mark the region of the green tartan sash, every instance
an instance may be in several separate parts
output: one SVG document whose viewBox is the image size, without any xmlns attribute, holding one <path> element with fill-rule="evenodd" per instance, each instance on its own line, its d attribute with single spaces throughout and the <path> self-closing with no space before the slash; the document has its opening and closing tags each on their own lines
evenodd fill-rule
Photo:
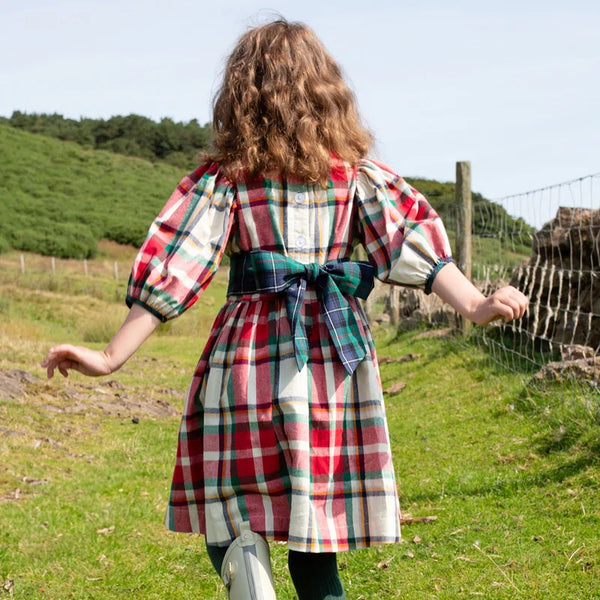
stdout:
<svg viewBox="0 0 600 600">
<path fill-rule="evenodd" d="M 374 267 L 369 263 L 360 261 L 336 260 L 321 264 L 304 264 L 279 253 L 258 250 L 247 253 L 234 255 L 231 260 L 228 295 L 235 295 L 251 293 L 284 293 L 287 313 L 294 342 L 296 362 L 299 370 L 306 364 L 309 354 L 309 349 L 305 326 L 301 317 L 301 308 L 308 283 L 315 285 L 316 291 L 332 342 L 347 372 L 350 376 L 369 351 L 367 342 L 361 333 L 352 308 L 346 297 L 350 295 L 365 300 L 374 286 Z"/>
</svg>

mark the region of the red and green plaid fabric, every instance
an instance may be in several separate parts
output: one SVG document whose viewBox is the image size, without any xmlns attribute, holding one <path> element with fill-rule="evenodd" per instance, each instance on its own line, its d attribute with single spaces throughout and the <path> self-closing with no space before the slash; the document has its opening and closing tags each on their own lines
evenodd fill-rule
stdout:
<svg viewBox="0 0 600 600">
<path fill-rule="evenodd" d="M 294 341 L 296 362 L 299 370 L 305 365 L 309 356 L 309 349 L 305 326 L 301 316 L 301 309 L 304 299 L 307 283 L 315 286 L 331 339 L 336 349 L 338 356 L 350 376 L 368 351 L 368 343 L 362 337 L 351 306 L 346 299 L 345 295 L 366 299 L 373 288 L 373 269 L 372 264 L 358 261 L 331 261 L 322 265 L 316 263 L 304 264 L 282 254 L 258 250 L 245 254 L 233 256 L 230 262 L 230 271 L 228 295 L 255 293 L 285 293 L 286 308 Z"/>
<path fill-rule="evenodd" d="M 210 544 L 227 545 L 238 535 L 240 521 L 249 521 L 253 529 L 270 539 L 287 541 L 291 550 L 329 552 L 398 541 L 400 534 L 398 501 L 382 391 L 373 339 L 358 300 L 350 294 L 346 298 L 368 352 L 349 376 L 333 343 L 315 286 L 308 284 L 298 311 L 306 336 L 306 362 L 297 369 L 295 336 L 290 325 L 285 294 L 254 292 L 230 295 L 216 319 L 193 376 L 183 415 L 166 523 L 172 530 L 205 533 Z M 139 303 L 166 321 L 190 307 L 210 282 L 225 252 L 232 255 L 257 251 L 275 252 L 304 265 L 349 260 L 355 244 L 363 244 L 376 276 L 384 282 L 424 288 L 451 253 L 442 223 L 425 198 L 386 167 L 366 158 L 355 169 L 334 159 L 328 186 L 320 187 L 272 175 L 231 184 L 215 164 L 204 165 L 183 180 L 150 229 L 133 267 L 126 301 Z"/>
</svg>

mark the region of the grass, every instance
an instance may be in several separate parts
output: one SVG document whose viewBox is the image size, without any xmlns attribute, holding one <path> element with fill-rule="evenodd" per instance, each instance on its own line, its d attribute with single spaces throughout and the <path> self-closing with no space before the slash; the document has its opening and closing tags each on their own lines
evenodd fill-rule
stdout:
<svg viewBox="0 0 600 600">
<path fill-rule="evenodd" d="M 39 377 L 16 395 L 0 392 L 0 481 L 0 599 L 147 599 L 226 598 L 206 555 L 201 538 L 167 532 L 162 524 L 174 455 L 179 418 L 185 390 L 212 319 L 224 295 L 225 273 L 219 273 L 200 304 L 153 339 L 113 378 L 119 385 L 77 377 L 46 381 L 38 364 L 49 345 L 66 340 L 81 343 L 91 328 L 125 309 L 117 299 L 125 282 L 113 280 L 109 256 L 89 264 L 95 276 L 86 278 L 76 262 L 60 262 L 54 282 L 32 271 L 21 275 L 14 256 L 3 257 L 6 276 L 0 286 L 0 312 L 2 316 L 0 370 L 22 369 Z M 561 387 L 541 393 L 525 387 L 521 376 L 493 366 L 483 352 L 450 338 L 435 338 L 381 329 L 376 332 L 380 357 L 419 353 L 414 361 L 380 365 L 384 389 L 399 380 L 408 384 L 400 394 L 386 397 L 389 427 L 404 516 L 436 516 L 436 521 L 404 525 L 404 543 L 339 555 L 341 573 L 349 599 L 460 599 L 465 598 L 566 600 L 599 598 L 600 515 L 599 426 L 593 412 L 576 409 L 577 397 L 564 404 Z M 272 550 L 279 599 L 296 598 L 287 573 L 285 546 L 275 545 Z M 161 415 L 152 414 L 151 407 L 168 405 L 173 409 Z M 582 404 L 597 403 L 597 398 L 587 398 Z M 102 276 L 101 261 L 109 262 Z"/>
</svg>

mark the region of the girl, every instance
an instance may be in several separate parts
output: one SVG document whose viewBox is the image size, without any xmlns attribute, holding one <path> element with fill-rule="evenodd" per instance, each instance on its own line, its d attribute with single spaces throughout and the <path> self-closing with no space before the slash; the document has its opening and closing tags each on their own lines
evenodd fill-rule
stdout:
<svg viewBox="0 0 600 600">
<path fill-rule="evenodd" d="M 230 57 L 214 105 L 214 150 L 203 165 L 183 179 L 154 223 L 134 263 L 126 298 L 131 310 L 119 332 L 102 352 L 65 344 L 51 349 L 43 364 L 51 378 L 56 368 L 66 377 L 70 369 L 92 376 L 113 374 L 134 353 L 160 322 L 177 316 L 192 305 L 210 282 L 225 252 L 231 257 L 229 295 L 215 322 L 192 380 L 183 417 L 166 523 L 171 530 L 204 533 L 210 558 L 220 573 L 225 552 L 245 526 L 267 539 L 287 541 L 291 575 L 300 599 L 345 598 L 336 565 L 336 552 L 400 541 L 400 515 L 377 360 L 371 333 L 357 298 L 366 298 L 375 277 L 385 282 L 432 290 L 464 316 L 479 324 L 522 317 L 528 301 L 518 290 L 507 286 L 484 298 L 451 261 L 449 243 L 441 221 L 424 197 L 387 167 L 366 157 L 372 140 L 359 118 L 355 101 L 337 65 L 307 26 L 280 20 L 252 29 L 242 36 Z M 364 245 L 369 261 L 361 264 L 350 260 L 355 245 Z"/>
</svg>

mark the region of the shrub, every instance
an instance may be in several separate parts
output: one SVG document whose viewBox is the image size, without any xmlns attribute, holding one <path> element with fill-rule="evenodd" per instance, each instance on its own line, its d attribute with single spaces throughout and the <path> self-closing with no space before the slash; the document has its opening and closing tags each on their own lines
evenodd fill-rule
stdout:
<svg viewBox="0 0 600 600">
<path fill-rule="evenodd" d="M 28 215 L 16 215 L 12 223 L 0 223 L 0 235 L 15 249 L 61 258 L 93 258 L 97 252 L 97 242 L 89 227 L 72 223 L 62 223 L 54 222 L 46 218 L 38 218 Z"/>
</svg>

